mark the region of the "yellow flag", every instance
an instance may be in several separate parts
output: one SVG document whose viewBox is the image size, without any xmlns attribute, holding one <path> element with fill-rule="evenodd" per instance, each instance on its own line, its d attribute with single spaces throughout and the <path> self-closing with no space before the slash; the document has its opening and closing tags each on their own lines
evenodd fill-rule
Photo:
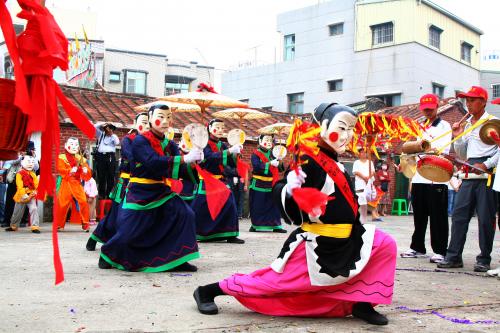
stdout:
<svg viewBox="0 0 500 333">
<path fill-rule="evenodd" d="M 89 44 L 89 40 L 84 27 L 82 24 L 82 26 L 84 37 L 85 43 L 88 44 Z"/>
<path fill-rule="evenodd" d="M 79 41 L 77 35 L 75 31 L 75 41 L 76 51 L 78 52 L 80 49 Z"/>
</svg>

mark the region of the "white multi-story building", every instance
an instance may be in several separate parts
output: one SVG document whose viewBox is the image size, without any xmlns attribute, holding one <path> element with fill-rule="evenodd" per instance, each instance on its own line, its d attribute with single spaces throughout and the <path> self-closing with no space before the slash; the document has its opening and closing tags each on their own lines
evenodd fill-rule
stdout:
<svg viewBox="0 0 500 333">
<path fill-rule="evenodd" d="M 232 71 L 222 75 L 222 93 L 243 100 L 247 100 L 251 107 L 270 108 L 279 111 L 294 113 L 310 112 L 319 104 L 325 102 L 336 102 L 346 104 L 362 101 L 369 97 L 379 97 L 389 106 L 418 102 L 420 95 L 433 92 L 442 97 L 454 96 L 457 90 L 465 90 L 480 83 L 479 62 L 480 37 L 482 31 L 428 0 L 334 0 L 281 14 L 277 18 L 277 29 L 283 36 L 283 60 L 275 64 Z"/>
</svg>

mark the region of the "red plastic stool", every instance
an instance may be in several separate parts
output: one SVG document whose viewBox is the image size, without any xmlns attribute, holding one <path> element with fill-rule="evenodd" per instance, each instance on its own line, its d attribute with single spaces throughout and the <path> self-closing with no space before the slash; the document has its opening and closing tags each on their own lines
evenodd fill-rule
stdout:
<svg viewBox="0 0 500 333">
<path fill-rule="evenodd" d="M 112 201 L 109 199 L 101 199 L 103 200 L 99 200 L 99 205 L 98 207 L 96 216 L 98 221 L 105 217 L 105 216 L 111 208 L 112 205 Z"/>
</svg>

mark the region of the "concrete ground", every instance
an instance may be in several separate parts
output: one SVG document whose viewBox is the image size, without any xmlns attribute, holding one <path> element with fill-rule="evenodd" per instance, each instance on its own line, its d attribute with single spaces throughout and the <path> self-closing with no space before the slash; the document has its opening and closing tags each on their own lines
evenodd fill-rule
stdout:
<svg viewBox="0 0 500 333">
<path fill-rule="evenodd" d="M 192 274 L 172 273 L 134 273 L 115 270 L 101 270 L 97 268 L 98 253 L 84 250 L 88 235 L 73 225 L 59 234 L 66 281 L 54 287 L 50 225 L 45 224 L 40 235 L 32 234 L 27 227 L 16 233 L 0 232 L 0 317 L 0 332 L 239 332 L 357 332 L 362 331 L 397 332 L 500 332 L 500 280 L 471 272 L 478 250 L 477 220 L 471 223 L 464 254 L 465 268 L 436 273 L 436 266 L 425 259 L 398 259 L 393 304 L 379 307 L 379 311 L 388 315 L 390 325 L 383 327 L 376 327 L 353 318 L 329 319 L 313 319 L 269 317 L 251 312 L 229 297 L 216 298 L 221 312 L 216 316 L 205 316 L 198 313 L 191 295 L 196 286 L 217 281 L 235 272 L 248 273 L 271 263 L 278 253 L 287 234 L 248 233 L 249 221 L 244 219 L 240 225 L 245 245 L 235 245 L 223 243 L 200 244 L 201 259 L 194 261 L 200 271 Z M 376 225 L 396 238 L 400 252 L 408 248 L 413 229 L 411 217 L 389 217 Z M 496 234 L 492 266 L 500 266 L 500 233 Z M 469 323 L 455 323 L 454 319 L 469 320 Z"/>
</svg>

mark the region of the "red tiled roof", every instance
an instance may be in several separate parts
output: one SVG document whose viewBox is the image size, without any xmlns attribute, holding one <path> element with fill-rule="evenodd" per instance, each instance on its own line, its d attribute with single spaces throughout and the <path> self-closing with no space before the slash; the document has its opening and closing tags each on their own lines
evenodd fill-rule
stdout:
<svg viewBox="0 0 500 333">
<path fill-rule="evenodd" d="M 131 94 L 114 93 L 97 90 L 67 86 L 60 86 L 63 92 L 76 106 L 80 108 L 92 123 L 103 122 L 112 122 L 119 127 L 125 128 L 131 125 L 138 111 L 134 110 L 134 107 L 154 101 L 156 98 L 145 96 L 139 96 Z M 272 111 L 260 110 L 273 116 L 266 119 L 247 120 L 243 121 L 243 129 L 246 133 L 249 140 L 254 139 L 258 136 L 257 129 L 278 122 L 286 122 L 290 123 L 293 121 L 290 114 Z M 176 112 L 174 115 L 174 128 L 181 130 L 188 124 L 201 121 L 200 113 L 196 112 Z M 239 121 L 231 119 L 224 119 L 227 130 L 239 127 Z M 64 112 L 61 106 L 59 106 L 59 116 L 60 122 L 65 123 L 70 122 L 68 117 Z M 204 123 L 211 119 L 209 115 L 215 111 L 210 111 L 203 118 Z"/>
</svg>

